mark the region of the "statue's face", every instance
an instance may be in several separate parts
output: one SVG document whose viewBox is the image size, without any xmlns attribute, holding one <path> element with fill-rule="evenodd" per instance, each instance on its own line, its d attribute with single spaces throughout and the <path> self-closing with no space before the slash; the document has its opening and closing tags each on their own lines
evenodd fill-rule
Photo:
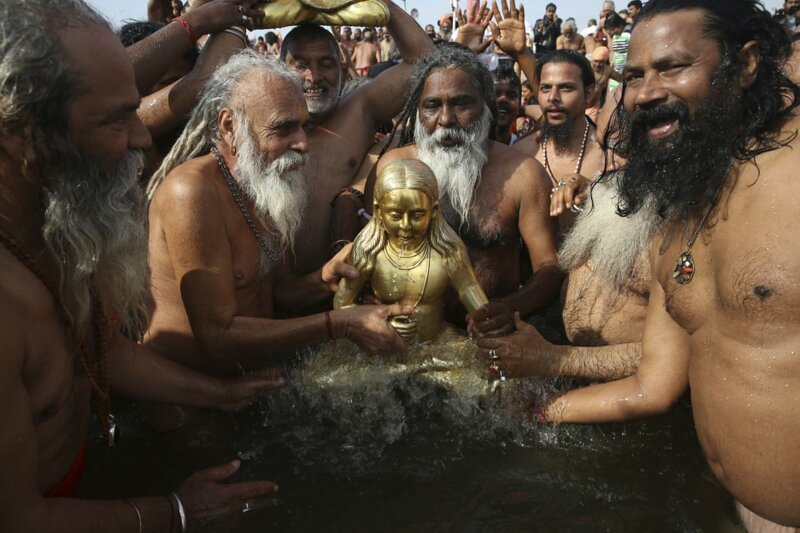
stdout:
<svg viewBox="0 0 800 533">
<path fill-rule="evenodd" d="M 386 193 L 376 208 L 376 214 L 388 236 L 389 241 L 396 249 L 415 249 L 424 243 L 432 220 L 438 207 L 424 192 L 412 189 L 398 189 Z"/>
</svg>

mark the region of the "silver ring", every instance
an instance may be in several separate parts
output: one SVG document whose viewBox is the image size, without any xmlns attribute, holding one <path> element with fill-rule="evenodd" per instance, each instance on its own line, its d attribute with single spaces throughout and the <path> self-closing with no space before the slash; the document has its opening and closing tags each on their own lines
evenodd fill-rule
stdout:
<svg viewBox="0 0 800 533">
<path fill-rule="evenodd" d="M 562 179 L 560 180 L 559 180 L 557 184 L 557 188 L 560 188 L 567 185 L 567 182 Z"/>
<path fill-rule="evenodd" d="M 252 509 L 249 504 L 249 502 L 245 501 L 244 503 L 244 507 L 241 512 L 243 513 L 247 513 L 251 511 L 252 511 Z"/>
<path fill-rule="evenodd" d="M 584 208 L 574 203 L 570 209 L 571 212 L 574 213 L 582 213 L 584 210 Z"/>
<path fill-rule="evenodd" d="M 497 361 L 500 359 L 496 352 L 496 349 L 490 349 L 489 352 L 489 356 L 492 361 Z"/>
</svg>

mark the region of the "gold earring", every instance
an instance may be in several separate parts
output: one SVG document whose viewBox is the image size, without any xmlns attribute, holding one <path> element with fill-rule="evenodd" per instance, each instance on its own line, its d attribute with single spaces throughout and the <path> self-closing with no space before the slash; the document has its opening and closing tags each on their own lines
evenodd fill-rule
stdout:
<svg viewBox="0 0 800 533">
<path fill-rule="evenodd" d="M 23 158 L 22 166 L 21 168 L 21 172 L 23 177 L 27 178 L 29 174 L 29 164 L 26 158 Z"/>
</svg>

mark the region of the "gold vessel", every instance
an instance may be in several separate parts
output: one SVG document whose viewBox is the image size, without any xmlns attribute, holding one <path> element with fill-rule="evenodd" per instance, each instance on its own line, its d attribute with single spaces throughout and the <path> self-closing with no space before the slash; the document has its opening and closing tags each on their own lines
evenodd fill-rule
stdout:
<svg viewBox="0 0 800 533">
<path fill-rule="evenodd" d="M 252 7 L 263 12 L 263 17 L 252 19 L 256 28 L 274 28 L 297 25 L 306 22 L 322 25 L 342 26 L 347 25 L 370 26 L 385 26 L 389 20 L 389 10 L 382 0 L 270 0 L 269 2 L 259 3 Z"/>
</svg>

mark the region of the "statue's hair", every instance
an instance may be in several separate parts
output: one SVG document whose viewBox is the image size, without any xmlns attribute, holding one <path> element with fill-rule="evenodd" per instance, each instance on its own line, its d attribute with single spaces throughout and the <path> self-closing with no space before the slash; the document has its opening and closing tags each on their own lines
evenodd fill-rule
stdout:
<svg viewBox="0 0 800 533">
<path fill-rule="evenodd" d="M 374 269 L 376 256 L 386 245 L 388 238 L 377 213 L 377 208 L 387 193 L 395 190 L 406 189 L 419 190 L 430 198 L 433 206 L 438 203 L 439 193 L 437 181 L 431 169 L 424 162 L 414 159 L 401 159 L 389 163 L 378 173 L 374 191 L 375 215 L 355 239 L 351 255 L 351 261 L 354 267 L 363 272 L 368 272 Z M 439 213 L 433 219 L 429 228 L 428 241 L 433 249 L 449 261 L 456 261 L 455 266 L 461 266 L 468 256 L 465 245 Z"/>
<path fill-rule="evenodd" d="M 453 43 L 442 43 L 437 49 L 416 62 L 411 76 L 405 105 L 397 119 L 396 124 L 390 136 L 394 137 L 399 129 L 402 129 L 400 141 L 401 146 L 413 143 L 419 104 L 425 82 L 432 72 L 436 70 L 444 70 L 457 69 L 468 73 L 491 113 L 490 139 L 494 140 L 496 127 L 497 107 L 494 84 L 491 74 L 488 70 L 479 60 L 476 55 L 464 46 Z M 392 146 L 391 140 L 385 146 Z"/>
<path fill-rule="evenodd" d="M 70 102 L 85 90 L 83 82 L 70 68 L 60 36 L 65 27 L 97 25 L 110 29 L 108 22 L 99 14 L 81 0 L 27 0 L 23 1 L 1 0 L 0 5 L 0 131 L 14 132 L 31 123 L 34 128 L 34 148 L 40 156 L 41 143 L 47 144 L 54 133 L 63 138 L 68 136 Z"/>
<path fill-rule="evenodd" d="M 248 74 L 255 70 L 265 72 L 276 78 L 281 78 L 290 82 L 299 88 L 299 81 L 295 74 L 277 60 L 263 56 L 252 50 L 246 49 L 231 57 L 226 64 L 217 69 L 206 85 L 181 135 L 151 178 L 146 191 L 148 199 L 152 199 L 155 190 L 170 171 L 187 161 L 209 152 L 211 146 L 221 142 L 218 120 L 219 113 L 225 107 L 244 117 L 244 107 L 233 101 L 233 93 Z"/>
</svg>

